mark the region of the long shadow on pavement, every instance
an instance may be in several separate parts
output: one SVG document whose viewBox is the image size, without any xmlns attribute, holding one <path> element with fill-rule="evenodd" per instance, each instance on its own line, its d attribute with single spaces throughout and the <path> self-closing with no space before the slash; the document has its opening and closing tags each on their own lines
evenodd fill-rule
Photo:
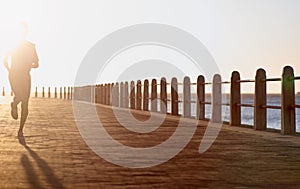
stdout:
<svg viewBox="0 0 300 189">
<path fill-rule="evenodd" d="M 39 157 L 39 155 L 28 146 L 27 146 L 26 142 L 25 137 L 19 137 L 18 139 L 20 144 L 24 146 L 31 156 L 36 162 L 38 166 L 43 173 L 46 178 L 48 183 L 52 186 L 52 188 L 58 189 L 63 189 L 65 188 L 58 178 L 55 175 L 53 171 L 46 161 Z M 38 178 L 28 157 L 28 156 L 23 154 L 21 158 L 21 162 L 23 166 L 25 169 L 29 183 L 31 184 L 33 188 L 43 188 L 40 184 L 38 180 Z"/>
</svg>

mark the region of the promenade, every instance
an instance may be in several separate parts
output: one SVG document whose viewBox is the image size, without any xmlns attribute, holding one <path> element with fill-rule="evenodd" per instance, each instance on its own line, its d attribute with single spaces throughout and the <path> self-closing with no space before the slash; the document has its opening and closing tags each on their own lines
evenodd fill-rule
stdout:
<svg viewBox="0 0 300 189">
<path fill-rule="evenodd" d="M 25 140 L 19 140 L 16 136 L 19 122 L 11 119 L 9 102 L 11 97 L 0 97 L 0 109 L 1 113 L 0 124 L 0 188 L 203 188 L 300 188 L 300 136 L 281 135 L 274 132 L 256 131 L 247 128 L 223 126 L 220 133 L 210 149 L 203 154 L 199 154 L 198 148 L 208 122 L 200 121 L 197 129 L 192 139 L 183 151 L 166 163 L 149 168 L 129 169 L 109 163 L 91 151 L 80 136 L 74 120 L 71 100 L 40 98 L 31 98 L 29 108 L 30 112 L 24 130 Z M 177 125 L 178 117 L 168 115 L 163 125 L 158 129 L 150 134 L 136 135 L 122 127 L 116 120 L 110 107 L 102 105 L 96 105 L 102 122 L 109 133 L 116 139 L 129 146 L 139 147 L 156 145 L 171 136 Z M 147 115 L 138 111 L 132 111 L 136 118 L 146 119 Z M 186 121 L 187 125 L 191 123 Z"/>
</svg>

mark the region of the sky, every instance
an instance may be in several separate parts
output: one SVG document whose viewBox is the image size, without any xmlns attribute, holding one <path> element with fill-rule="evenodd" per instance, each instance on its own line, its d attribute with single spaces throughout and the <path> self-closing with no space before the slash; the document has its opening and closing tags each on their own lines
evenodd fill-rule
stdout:
<svg viewBox="0 0 300 189">
<path fill-rule="evenodd" d="M 40 68 L 31 71 L 32 77 L 32 86 L 73 86 L 77 71 L 86 54 L 97 42 L 116 30 L 132 25 L 146 23 L 159 23 L 174 26 L 189 33 L 201 41 L 209 51 L 213 57 L 220 70 L 223 80 L 229 80 L 232 71 L 236 70 L 240 72 L 242 78 L 253 79 L 258 68 L 265 68 L 268 77 L 280 77 L 283 66 L 288 65 L 293 67 L 296 75 L 300 75 L 300 0 L 213 0 L 208 1 L 198 0 L 181 1 L 177 0 L 105 0 L 0 0 L 0 58 L 3 59 L 4 55 L 12 45 L 11 41 L 16 34 L 13 27 L 21 21 L 27 22 L 29 29 L 28 39 L 35 43 L 40 61 Z M 155 57 L 170 61 L 175 60 L 181 60 L 176 53 L 172 53 L 165 49 L 158 47 L 141 47 L 116 57 L 115 61 L 124 62 L 122 69 L 128 68 L 137 60 L 153 59 L 153 52 L 157 52 Z M 0 86 L 8 87 L 7 73 L 4 66 L 0 66 Z M 280 83 L 269 83 L 268 91 L 274 93 L 280 92 Z M 244 92 L 253 92 L 253 85 L 246 84 L 241 87 Z M 196 81 L 196 74 L 192 68 L 187 68 L 187 72 L 191 73 L 191 80 Z M 300 91 L 300 81 L 296 81 L 296 91 Z M 132 60 L 128 58 L 130 53 L 138 58 Z M 109 70 L 104 73 L 108 76 L 113 75 Z M 112 64 L 110 69 L 118 69 Z M 144 48 L 148 48 L 149 53 L 140 53 L 146 52 Z"/>
</svg>

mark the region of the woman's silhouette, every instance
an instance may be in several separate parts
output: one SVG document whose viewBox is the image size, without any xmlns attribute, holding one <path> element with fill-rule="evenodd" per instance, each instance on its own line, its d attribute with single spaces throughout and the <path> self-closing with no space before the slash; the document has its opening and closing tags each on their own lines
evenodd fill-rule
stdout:
<svg viewBox="0 0 300 189">
<path fill-rule="evenodd" d="M 22 27 L 23 31 L 22 38 L 21 42 L 17 46 L 10 54 L 4 58 L 4 64 L 9 73 L 9 80 L 14 96 L 13 102 L 11 104 L 11 115 L 14 119 L 18 119 L 18 111 L 17 106 L 21 101 L 21 114 L 20 127 L 18 132 L 18 136 L 21 137 L 23 136 L 23 131 L 24 125 L 28 115 L 28 103 L 30 95 L 31 89 L 31 79 L 30 72 L 31 68 L 38 68 L 39 64 L 38 55 L 37 57 L 36 49 L 34 44 L 26 40 L 28 32 L 27 25 L 24 23 L 22 23 Z M 8 61 L 10 57 L 11 61 L 11 65 L 9 67 Z"/>
</svg>

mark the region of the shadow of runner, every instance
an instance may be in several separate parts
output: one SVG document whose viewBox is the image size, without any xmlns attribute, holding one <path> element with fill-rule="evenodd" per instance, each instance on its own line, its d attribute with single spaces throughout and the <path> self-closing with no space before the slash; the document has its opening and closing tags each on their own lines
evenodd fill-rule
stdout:
<svg viewBox="0 0 300 189">
<path fill-rule="evenodd" d="M 33 189 L 34 188 L 38 188 L 43 189 L 43 188 L 40 184 L 37 178 L 38 178 L 37 175 L 34 170 L 33 167 L 28 158 L 26 154 L 25 156 L 24 153 L 21 158 L 21 162 L 24 168 L 25 168 L 26 176 L 27 174 L 27 179 L 31 185 Z"/>
<path fill-rule="evenodd" d="M 46 178 L 48 183 L 53 187 L 51 188 L 59 189 L 63 189 L 65 188 L 58 178 L 55 175 L 53 171 L 46 161 L 39 157 L 39 155 L 30 148 L 26 143 L 25 137 L 18 137 L 19 143 L 24 146 L 26 150 L 30 153 L 31 157 L 35 160 L 38 166 L 42 171 Z M 41 188 L 38 182 L 33 179 L 36 179 L 37 177 L 29 160 L 27 156 L 23 155 L 21 159 L 23 165 L 25 169 L 27 176 L 28 179 L 31 185 L 35 188 Z M 32 176 L 36 178 L 31 178 Z"/>
</svg>

